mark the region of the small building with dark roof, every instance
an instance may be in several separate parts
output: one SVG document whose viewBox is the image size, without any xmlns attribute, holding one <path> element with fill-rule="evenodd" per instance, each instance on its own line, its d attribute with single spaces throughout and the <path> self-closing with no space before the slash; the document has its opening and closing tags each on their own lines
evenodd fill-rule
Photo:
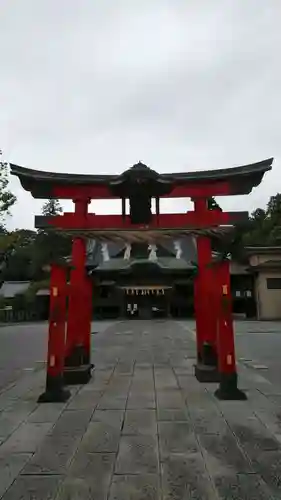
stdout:
<svg viewBox="0 0 281 500">
<path fill-rule="evenodd" d="M 93 277 L 94 289 L 94 312 L 96 317 L 100 318 L 121 317 L 138 318 L 160 317 L 194 317 L 193 284 L 197 261 L 196 238 L 189 236 L 175 240 L 168 240 L 156 245 L 140 243 L 120 244 L 90 240 L 88 247 L 87 264 L 89 275 Z M 253 275 L 245 267 L 237 264 L 232 274 L 232 281 L 234 305 L 235 312 L 255 317 L 256 313 Z"/>
</svg>

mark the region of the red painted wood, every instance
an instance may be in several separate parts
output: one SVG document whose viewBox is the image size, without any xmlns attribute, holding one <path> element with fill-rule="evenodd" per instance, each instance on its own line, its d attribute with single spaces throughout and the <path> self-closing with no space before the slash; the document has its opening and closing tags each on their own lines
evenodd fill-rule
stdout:
<svg viewBox="0 0 281 500">
<path fill-rule="evenodd" d="M 90 361 L 91 343 L 91 327 L 93 303 L 92 297 L 93 295 L 93 285 L 92 280 L 85 276 L 84 287 L 83 286 L 84 292 L 84 297 L 85 301 L 84 308 L 84 312 L 83 314 L 85 323 L 84 330 L 84 338 L 83 342 L 84 348 Z"/>
<path fill-rule="evenodd" d="M 197 238 L 198 273 L 198 292 L 200 304 L 200 317 L 198 323 L 199 332 L 198 336 L 200 340 L 200 353 L 204 341 L 213 346 L 214 351 L 217 352 L 216 339 L 216 311 L 214 305 L 214 298 L 213 289 L 214 285 L 213 278 L 213 271 L 210 266 L 212 259 L 212 251 L 210 238 L 201 236 Z"/>
<path fill-rule="evenodd" d="M 61 216 L 46 217 L 46 228 L 48 225 L 62 229 L 78 229 L 89 230 L 94 229 L 98 230 L 111 229 L 135 229 L 160 229 L 187 228 L 192 227 L 197 228 L 214 227 L 220 225 L 232 224 L 245 217 L 245 212 L 230 213 L 215 210 L 204 213 L 197 213 L 192 211 L 185 213 L 167 214 L 153 215 L 151 222 L 148 226 L 142 225 L 132 225 L 129 216 L 126 216 L 124 220 L 121 215 L 98 215 L 92 214 L 82 215 L 74 213 L 65 213 Z"/>
<path fill-rule="evenodd" d="M 214 353 L 217 353 L 216 338 L 217 329 L 216 331 L 216 317 L 215 298 L 213 291 L 214 284 L 213 281 L 213 271 L 210 265 L 212 261 L 212 254 L 211 241 L 208 237 L 200 236 L 196 238 L 197 246 L 198 272 L 196 287 L 197 289 L 196 307 L 195 305 L 196 315 L 196 327 L 198 331 L 197 335 L 198 341 L 199 360 L 203 349 L 203 344 L 207 343 L 213 347 Z M 198 218 L 205 219 L 213 211 L 208 211 L 206 198 L 194 198 L 194 205 L 195 213 Z"/>
<path fill-rule="evenodd" d="M 84 198 L 80 199 L 76 199 L 74 200 L 75 210 L 75 214 L 76 214 L 83 217 L 84 216 L 86 216 L 88 212 L 88 206 L 90 202 L 90 199 L 88 198 Z"/>
<path fill-rule="evenodd" d="M 199 183 L 188 183 L 180 185 L 176 185 L 172 191 L 162 198 L 177 198 L 181 197 L 188 198 L 200 197 L 223 196 L 231 194 L 231 184 L 225 181 L 209 182 L 205 182 Z M 113 196 L 109 188 L 104 185 L 83 185 L 79 186 L 57 185 L 52 188 L 53 196 L 60 199 L 88 199 L 86 198 L 95 199 L 117 199 L 120 197 Z"/>
<path fill-rule="evenodd" d="M 67 269 L 54 264 L 51 266 L 50 289 L 50 302 L 49 325 L 48 347 L 47 366 L 47 374 L 53 377 L 62 375 L 64 366 L 65 342 L 66 305 L 67 289 Z"/>
<path fill-rule="evenodd" d="M 85 279 L 86 249 L 86 241 L 82 238 L 74 238 L 72 248 L 72 263 L 73 269 L 71 269 L 70 278 L 69 301 L 67 325 L 66 352 L 66 356 L 69 356 L 76 345 L 84 345 L 85 329 L 85 323 L 83 314 L 86 305 L 83 295 L 83 287 Z"/>
<path fill-rule="evenodd" d="M 230 277 L 229 261 L 226 260 L 217 265 L 215 273 L 219 286 L 218 299 L 219 297 L 218 308 L 218 337 L 217 341 L 218 351 L 218 356 L 219 372 L 229 374 L 236 372 L 236 362 L 235 351 L 234 334 L 232 313 Z"/>
<path fill-rule="evenodd" d="M 204 331 L 202 323 L 202 317 L 203 319 L 202 313 L 202 309 L 201 307 L 202 303 L 200 299 L 201 295 L 200 288 L 200 280 L 198 275 L 197 275 L 194 280 L 194 309 L 195 313 L 196 331 L 196 338 L 197 356 L 197 360 L 201 362 L 202 354 L 202 348 L 204 340 Z"/>
<path fill-rule="evenodd" d="M 60 199 L 68 199 L 72 200 L 79 199 L 113 199 L 118 197 L 112 196 L 111 192 L 107 186 L 99 185 L 85 185 L 77 186 L 79 185 L 74 186 L 64 185 L 56 185 L 52 187 L 52 192 L 54 197 Z"/>
</svg>

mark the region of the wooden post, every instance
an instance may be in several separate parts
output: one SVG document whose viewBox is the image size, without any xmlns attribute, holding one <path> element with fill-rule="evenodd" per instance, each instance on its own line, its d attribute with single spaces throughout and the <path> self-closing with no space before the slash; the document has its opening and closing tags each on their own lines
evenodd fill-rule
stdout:
<svg viewBox="0 0 281 500">
<path fill-rule="evenodd" d="M 195 367 L 195 375 L 198 381 L 205 382 L 215 382 L 219 380 L 218 375 L 216 336 L 216 314 L 214 308 L 214 293 L 213 288 L 215 285 L 213 278 L 213 271 L 211 267 L 212 259 L 212 251 L 210 238 L 203 236 L 198 236 L 197 241 L 198 274 L 195 285 L 195 305 L 196 321 L 197 343 L 197 363 Z M 199 215 L 204 215 L 208 211 L 207 206 L 207 199 L 194 199 L 195 212 Z"/>
<path fill-rule="evenodd" d="M 92 366 L 90 363 L 90 355 L 88 333 L 88 320 L 89 316 L 88 312 L 89 302 L 85 299 L 86 279 L 86 242 L 84 238 L 80 237 L 73 238 L 72 251 L 72 268 L 70 276 L 70 286 L 67 331 L 66 356 L 64 373 L 65 381 L 69 384 L 83 384 L 88 382 L 91 377 L 91 372 Z M 75 200 L 75 215 L 85 218 L 87 214 L 89 199 L 83 199 L 81 200 Z"/>
<path fill-rule="evenodd" d="M 201 306 L 200 295 L 200 282 L 198 274 L 197 274 L 194 279 L 194 309 L 195 313 L 196 331 L 196 336 L 197 358 L 197 363 L 202 363 L 202 350 L 203 342 L 202 333 L 203 335 L 202 320 Z"/>
<path fill-rule="evenodd" d="M 79 343 L 81 315 L 81 304 L 83 300 L 80 294 L 83 285 L 85 272 L 85 264 L 86 246 L 85 241 L 81 238 L 74 238 L 72 245 L 72 267 L 70 275 L 69 307 L 68 313 L 67 332 L 67 357 L 71 355 L 74 347 Z"/>
<path fill-rule="evenodd" d="M 92 367 L 90 363 L 89 341 L 87 338 L 90 333 L 88 332 L 89 326 L 89 316 L 88 311 L 89 307 L 88 292 L 86 292 L 87 285 L 86 268 L 86 241 L 82 238 L 74 238 L 72 252 L 72 268 L 70 278 L 70 287 L 67 330 L 67 344 L 66 351 L 65 368 L 64 372 L 65 380 L 68 384 L 80 384 L 87 383 L 91 377 L 91 371 Z"/>
<path fill-rule="evenodd" d="M 84 341 L 83 341 L 85 353 L 85 361 L 88 366 L 91 362 L 91 333 L 92 311 L 92 302 L 93 286 L 92 281 L 89 277 L 85 277 L 84 290 L 84 296 L 85 302 L 84 307 L 85 311 L 84 316 L 84 320 L 85 322 L 83 330 L 84 334 Z M 90 365 L 93 367 L 93 364 Z"/>
<path fill-rule="evenodd" d="M 232 312 L 231 299 L 229 260 L 225 260 L 217 264 L 216 269 L 216 274 L 219 285 L 218 302 L 218 359 L 220 382 L 219 388 L 216 390 L 215 394 L 218 399 L 225 400 L 247 400 L 246 394 L 237 388 L 237 376 L 235 352 L 234 336 Z"/>
<path fill-rule="evenodd" d="M 49 327 L 47 365 L 46 388 L 45 392 L 39 396 L 38 403 L 49 402 L 65 402 L 70 396 L 70 392 L 64 389 L 64 383 L 63 374 L 64 366 L 65 344 L 66 307 L 67 287 L 67 268 L 53 263 L 51 267 L 50 286 L 50 304 Z"/>
</svg>

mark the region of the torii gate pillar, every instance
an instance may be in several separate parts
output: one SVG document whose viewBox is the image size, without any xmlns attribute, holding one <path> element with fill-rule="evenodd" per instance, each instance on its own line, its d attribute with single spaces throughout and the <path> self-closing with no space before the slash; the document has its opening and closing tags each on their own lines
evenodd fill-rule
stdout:
<svg viewBox="0 0 281 500">
<path fill-rule="evenodd" d="M 198 381 L 203 382 L 219 382 L 217 348 L 217 326 L 214 288 L 216 284 L 213 278 L 213 271 L 211 267 L 212 259 L 212 254 L 211 241 L 209 237 L 201 236 L 197 236 L 197 243 L 198 274 L 195 280 L 195 286 L 194 301 L 196 321 L 197 357 L 197 362 L 195 366 L 195 375 Z M 193 200 L 194 202 L 195 212 L 200 216 L 204 216 L 208 210 L 206 198 L 197 198 Z"/>
<path fill-rule="evenodd" d="M 218 337 L 217 341 L 218 353 L 219 377 L 220 386 L 215 392 L 215 396 L 221 400 L 247 400 L 246 394 L 237 387 L 237 383 L 238 379 L 237 375 L 235 351 L 234 333 L 232 311 L 232 301 L 230 287 L 230 283 L 229 260 L 227 259 L 217 263 L 214 267 L 217 283 L 217 299 L 218 329 Z"/>
<path fill-rule="evenodd" d="M 66 353 L 64 375 L 65 382 L 69 384 L 83 384 L 88 382 L 91 377 L 91 371 L 93 366 L 90 362 L 90 349 L 91 321 L 92 299 L 89 287 L 89 280 L 86 274 L 86 243 L 85 238 L 79 237 L 74 237 L 72 245 L 72 268 L 70 276 L 70 288 L 67 327 L 66 346 Z M 84 199 L 75 201 L 75 214 L 86 218 L 89 200 Z"/>
<path fill-rule="evenodd" d="M 64 366 L 65 346 L 66 301 L 67 297 L 67 267 L 54 263 L 51 265 L 50 286 L 50 306 L 49 325 L 48 348 L 47 363 L 46 386 L 45 391 L 38 398 L 38 403 L 65 402 L 71 395 L 69 390 L 65 389 L 63 373 Z"/>
</svg>

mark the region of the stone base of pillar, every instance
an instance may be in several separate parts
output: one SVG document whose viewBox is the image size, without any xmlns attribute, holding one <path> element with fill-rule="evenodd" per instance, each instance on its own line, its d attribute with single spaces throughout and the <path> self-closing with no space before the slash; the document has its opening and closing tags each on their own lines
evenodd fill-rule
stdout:
<svg viewBox="0 0 281 500">
<path fill-rule="evenodd" d="M 196 379 L 200 382 L 207 383 L 218 383 L 220 380 L 219 374 L 216 366 L 207 365 L 202 363 L 197 363 L 195 366 L 195 375 Z"/>
<path fill-rule="evenodd" d="M 91 364 L 82 364 L 84 365 L 76 366 L 69 366 L 65 367 L 64 372 L 64 383 L 67 385 L 80 385 L 87 384 L 91 378 L 92 377 L 92 373 L 93 365 Z"/>
<path fill-rule="evenodd" d="M 56 376 L 47 375 L 46 388 L 45 392 L 40 395 L 38 399 L 38 403 L 59 402 L 57 403 L 65 402 L 69 399 L 71 395 L 70 391 L 64 388 L 64 380 L 62 375 Z"/>
<path fill-rule="evenodd" d="M 215 392 L 215 396 L 220 400 L 239 400 L 243 401 L 247 400 L 246 393 L 237 388 L 237 373 L 232 373 L 228 374 L 224 373 L 220 373 L 220 384 L 219 388 Z"/>
</svg>

